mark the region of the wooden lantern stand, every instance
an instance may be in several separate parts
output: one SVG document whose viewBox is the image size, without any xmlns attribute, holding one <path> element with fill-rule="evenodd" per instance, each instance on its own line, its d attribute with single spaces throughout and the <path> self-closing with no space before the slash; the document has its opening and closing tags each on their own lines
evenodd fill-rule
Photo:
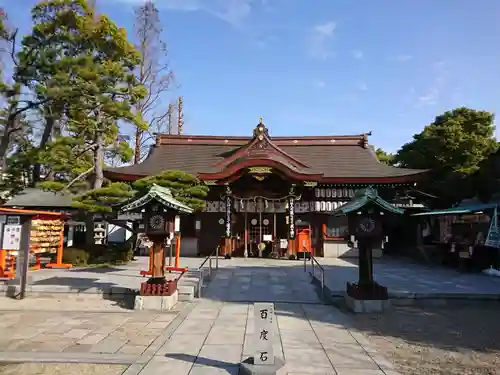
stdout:
<svg viewBox="0 0 500 375">
<path fill-rule="evenodd" d="M 188 267 L 180 267 L 180 253 L 181 239 L 181 235 L 179 232 L 176 237 L 177 238 L 176 243 L 175 265 L 176 266 L 170 266 L 166 267 L 166 270 L 170 272 L 179 272 L 182 274 L 188 271 Z"/>
<path fill-rule="evenodd" d="M 176 236 L 176 243 L 175 264 L 174 266 L 165 266 L 165 258 L 163 252 L 162 259 L 162 264 L 161 262 L 163 268 L 170 273 L 173 272 L 179 272 L 182 274 L 188 271 L 188 267 L 180 267 L 180 254 L 181 236 L 179 232 Z M 141 270 L 140 275 L 144 277 L 146 276 L 150 276 L 154 277 L 154 267 L 157 263 L 159 259 L 155 259 L 155 255 L 154 244 L 149 251 L 149 265 L 148 270 Z M 164 247 L 164 242 L 162 246 Z"/>
<path fill-rule="evenodd" d="M 168 280 L 165 276 L 165 265 L 164 246 L 165 242 L 168 237 L 167 235 L 149 235 L 148 237 L 153 243 L 151 253 L 152 253 L 150 267 L 152 275 L 147 281 L 141 284 L 140 293 L 141 296 L 171 296 L 177 289 L 177 279 L 173 280 Z"/>
<path fill-rule="evenodd" d="M 140 296 L 153 296 L 164 297 L 174 295 L 177 291 L 177 283 L 179 279 L 170 280 L 165 277 L 165 270 L 186 272 L 188 270 L 179 268 L 180 248 L 180 234 L 178 238 L 176 252 L 176 262 L 175 267 L 165 267 L 165 254 L 164 250 L 166 241 L 174 231 L 180 231 L 180 217 L 177 215 L 181 213 L 189 214 L 193 213 L 193 209 L 176 200 L 168 188 L 153 184 L 147 194 L 123 207 L 122 212 L 141 210 L 144 214 L 145 226 L 145 234 L 153 244 L 150 251 L 149 270 L 140 272 L 144 276 L 152 276 L 145 282 L 141 283 L 140 292 Z M 139 303 L 140 309 L 144 308 L 144 300 Z"/>
</svg>

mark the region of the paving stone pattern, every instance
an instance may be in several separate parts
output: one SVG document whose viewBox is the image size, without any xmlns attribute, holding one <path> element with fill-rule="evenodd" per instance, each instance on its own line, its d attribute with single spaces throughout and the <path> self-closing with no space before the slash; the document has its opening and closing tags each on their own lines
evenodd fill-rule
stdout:
<svg viewBox="0 0 500 375">
<path fill-rule="evenodd" d="M 274 344 L 275 355 L 285 360 L 286 366 L 280 370 L 279 374 L 320 374 L 397 375 L 392 365 L 379 354 L 365 336 L 349 329 L 349 317 L 329 306 L 305 304 L 276 303 L 276 338 Z M 253 304 L 216 302 L 206 300 L 199 303 L 166 342 L 141 371 L 139 375 L 158 375 L 166 373 L 174 373 L 178 375 L 217 374 L 238 374 L 238 363 L 253 354 L 252 335 L 254 329 Z"/>
<path fill-rule="evenodd" d="M 376 260 L 374 264 L 374 277 L 376 281 L 388 288 L 390 293 L 398 294 L 411 293 L 426 295 L 500 295 L 500 279 L 479 273 L 464 273 L 454 269 L 437 266 L 427 266 L 393 258 L 386 257 L 380 260 Z M 325 269 L 325 282 L 333 293 L 340 294 L 345 291 L 346 282 L 356 281 L 358 277 L 357 259 L 353 259 L 349 261 L 340 259 L 317 258 Z"/>
<path fill-rule="evenodd" d="M 176 313 L 153 314 L 149 313 L 126 313 L 102 312 L 98 313 L 31 311 L 3 311 L 0 323 L 0 329 L 2 333 L 0 337 L 0 351 L 11 352 L 77 353 L 141 355 L 152 342 L 156 339 L 175 317 Z"/>
<path fill-rule="evenodd" d="M 284 261 L 285 265 L 281 268 L 275 264 L 283 261 L 267 262 L 246 262 L 239 260 L 239 264 L 246 264 L 246 266 L 233 266 L 228 263 L 221 268 L 210 283 L 210 287 L 204 292 L 203 297 L 207 299 L 231 302 L 253 302 L 257 301 L 268 302 L 320 303 L 316 288 L 311 282 L 311 276 L 304 272 L 300 264 L 293 262 L 294 267 L 290 267 L 291 261 Z"/>
<path fill-rule="evenodd" d="M 380 355 L 364 335 L 352 329 L 351 318 L 333 307 L 322 305 L 310 279 L 296 263 L 285 262 L 290 266 L 276 267 L 276 262 L 238 260 L 233 268 L 229 263 L 218 271 L 199 302 L 168 340 L 142 369 L 138 375 L 158 375 L 166 373 L 174 373 L 179 375 L 218 374 L 238 374 L 238 363 L 253 354 L 253 339 L 254 322 L 253 301 L 274 301 L 276 310 L 274 351 L 276 356 L 283 358 L 286 364 L 280 371 L 279 375 L 319 374 L 396 375 L 393 365 Z"/>
<path fill-rule="evenodd" d="M 319 374 L 396 375 L 391 363 L 381 356 L 363 334 L 352 329 L 351 318 L 333 307 L 323 305 L 309 275 L 304 272 L 300 262 L 238 259 L 221 262 L 221 267 L 203 293 L 203 298 L 192 303 L 179 304 L 176 311 L 168 313 L 134 312 L 122 312 L 104 309 L 101 313 L 78 311 L 43 311 L 43 305 L 37 310 L 2 311 L 0 345 L 0 356 L 3 361 L 23 358 L 27 361 L 47 361 L 51 358 L 74 363 L 121 363 L 130 365 L 123 375 L 162 375 L 166 374 L 185 375 L 237 374 L 239 362 L 253 354 L 252 334 L 254 327 L 253 302 L 268 301 L 275 303 L 276 317 L 275 355 L 282 357 L 287 365 L 279 371 L 279 375 Z M 75 302 L 68 298 L 69 305 Z"/>
</svg>

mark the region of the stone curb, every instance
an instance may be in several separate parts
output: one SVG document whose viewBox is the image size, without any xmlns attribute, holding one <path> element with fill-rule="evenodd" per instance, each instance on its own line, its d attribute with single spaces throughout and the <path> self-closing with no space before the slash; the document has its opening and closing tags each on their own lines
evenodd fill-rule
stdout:
<svg viewBox="0 0 500 375">
<path fill-rule="evenodd" d="M 468 293 L 419 293 L 409 292 L 389 291 L 389 298 L 394 306 L 403 305 L 410 305 L 414 303 L 423 303 L 427 302 L 438 305 L 445 304 L 448 302 L 459 301 L 471 302 L 476 301 L 496 301 L 500 302 L 500 294 Z M 332 291 L 325 283 L 324 290 L 324 297 L 325 303 L 330 303 L 335 299 L 343 299 L 345 295 L 345 290 L 339 291 Z M 308 272 L 313 278 L 314 284 L 320 288 L 321 282 L 316 276 L 312 276 L 312 272 Z"/>
<path fill-rule="evenodd" d="M 27 293 L 54 294 L 78 294 L 111 295 L 136 295 L 139 290 L 122 287 L 106 287 L 102 288 L 92 287 L 76 287 L 61 285 L 27 285 L 26 290 Z M 20 291 L 20 286 L 16 285 L 4 285 L 0 285 L 0 292 L 6 296 L 12 297 Z"/>
<path fill-rule="evenodd" d="M 41 352 L 0 352 L 0 363 L 75 363 L 98 364 L 134 364 L 141 357 L 134 355 L 108 354 L 87 353 Z"/>
<path fill-rule="evenodd" d="M 84 297 L 95 297 L 106 298 L 111 296 L 120 299 L 133 298 L 139 294 L 139 289 L 134 289 L 116 286 L 100 288 L 96 287 L 76 287 L 61 285 L 28 285 L 26 289 L 27 295 L 32 297 L 63 298 L 68 295 Z M 194 295 L 196 289 L 197 281 L 191 285 L 179 285 L 178 287 L 180 300 L 183 301 L 192 299 L 190 297 Z M 20 287 L 16 285 L 0 284 L 0 297 L 14 297 L 20 293 Z"/>
</svg>

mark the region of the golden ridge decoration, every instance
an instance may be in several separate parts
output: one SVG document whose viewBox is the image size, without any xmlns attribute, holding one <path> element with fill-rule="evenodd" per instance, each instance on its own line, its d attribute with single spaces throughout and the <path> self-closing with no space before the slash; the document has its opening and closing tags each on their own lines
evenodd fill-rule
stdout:
<svg viewBox="0 0 500 375">
<path fill-rule="evenodd" d="M 271 167 L 267 167 L 261 166 L 259 167 L 250 167 L 249 169 L 249 173 L 258 174 L 272 174 L 272 169 Z"/>
</svg>

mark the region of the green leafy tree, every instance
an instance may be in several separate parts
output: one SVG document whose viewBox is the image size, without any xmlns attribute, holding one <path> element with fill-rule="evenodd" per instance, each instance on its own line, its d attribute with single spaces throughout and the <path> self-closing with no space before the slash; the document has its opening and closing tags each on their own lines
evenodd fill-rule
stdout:
<svg viewBox="0 0 500 375">
<path fill-rule="evenodd" d="M 483 202 L 496 201 L 500 201 L 500 151 L 493 153 L 480 164 L 479 169 L 471 178 L 474 192 L 477 197 Z"/>
<path fill-rule="evenodd" d="M 134 182 L 133 187 L 137 190 L 139 195 L 144 195 L 150 188 L 154 184 L 171 189 L 173 197 L 197 211 L 201 211 L 205 206 L 205 200 L 209 191 L 208 187 L 191 174 L 176 170 L 170 170 L 159 174 L 141 179 Z"/>
<path fill-rule="evenodd" d="M 484 159 L 498 148 L 498 144 L 494 136 L 494 115 L 486 111 L 476 110 L 462 107 L 447 112 L 435 118 L 434 122 L 424 128 L 422 132 L 413 136 L 413 140 L 402 147 L 395 156 L 393 162 L 402 167 L 421 169 L 429 169 L 431 175 L 425 189 L 438 196 L 442 205 L 447 206 L 457 202 L 471 195 L 471 185 L 469 177 L 479 169 L 479 165 Z"/>
<path fill-rule="evenodd" d="M 109 214 L 111 219 L 121 206 L 131 199 L 135 199 L 145 195 L 154 184 L 164 187 L 170 188 L 173 196 L 181 202 L 187 205 L 197 211 L 201 211 L 204 207 L 209 188 L 201 182 L 194 176 L 188 173 L 173 170 L 175 171 L 166 171 L 154 176 L 150 176 L 136 181 L 131 185 L 124 183 L 111 183 L 101 188 L 90 190 L 77 197 L 74 203 L 75 207 L 92 212 L 104 214 Z"/>
<path fill-rule="evenodd" d="M 63 1 L 43 1 L 34 6 L 31 12 L 33 25 L 31 33 L 24 36 L 19 55 L 19 62 L 16 66 L 14 74 L 15 81 L 28 88 L 42 105 L 37 108 L 39 117 L 43 120 L 43 129 L 37 141 L 40 153 L 50 152 L 49 142 L 54 147 L 54 137 L 61 137 L 65 107 L 79 96 L 78 88 L 75 84 L 74 70 L 82 53 L 87 53 L 89 49 L 84 49 L 81 40 L 84 36 L 78 32 L 78 22 L 88 16 L 89 10 L 85 1 L 61 0 Z M 41 181 L 41 173 L 48 181 L 53 178 L 52 168 L 48 167 L 49 171 L 44 169 L 43 157 L 35 161 L 33 169 L 33 184 Z"/>
<path fill-rule="evenodd" d="M 44 104 L 40 111 L 45 120 L 45 124 L 39 147 L 40 153 L 35 167 L 34 180 L 39 180 L 41 169 L 47 181 L 41 185 L 53 189 L 62 189 L 66 183 L 82 173 L 82 169 L 94 168 L 87 176 L 90 188 L 100 188 L 104 182 L 103 169 L 106 156 L 119 157 L 124 161 L 129 161 L 133 152 L 120 133 L 120 122 L 130 122 L 139 128 L 145 129 L 147 125 L 132 110 L 132 106 L 147 93 L 146 89 L 136 81 L 134 73 L 139 60 L 139 55 L 135 48 L 128 40 L 125 30 L 118 27 L 106 15 L 96 15 L 86 0 L 47 0 L 39 3 L 32 9 L 33 31 L 23 39 L 23 47 L 19 56 L 20 68 L 16 70 L 16 80 L 29 87 Z M 64 165 L 64 159 L 78 163 Z"/>
<path fill-rule="evenodd" d="M 375 151 L 377 158 L 380 162 L 385 164 L 392 165 L 394 159 L 394 155 L 386 152 L 380 148 L 376 148 Z"/>
</svg>

